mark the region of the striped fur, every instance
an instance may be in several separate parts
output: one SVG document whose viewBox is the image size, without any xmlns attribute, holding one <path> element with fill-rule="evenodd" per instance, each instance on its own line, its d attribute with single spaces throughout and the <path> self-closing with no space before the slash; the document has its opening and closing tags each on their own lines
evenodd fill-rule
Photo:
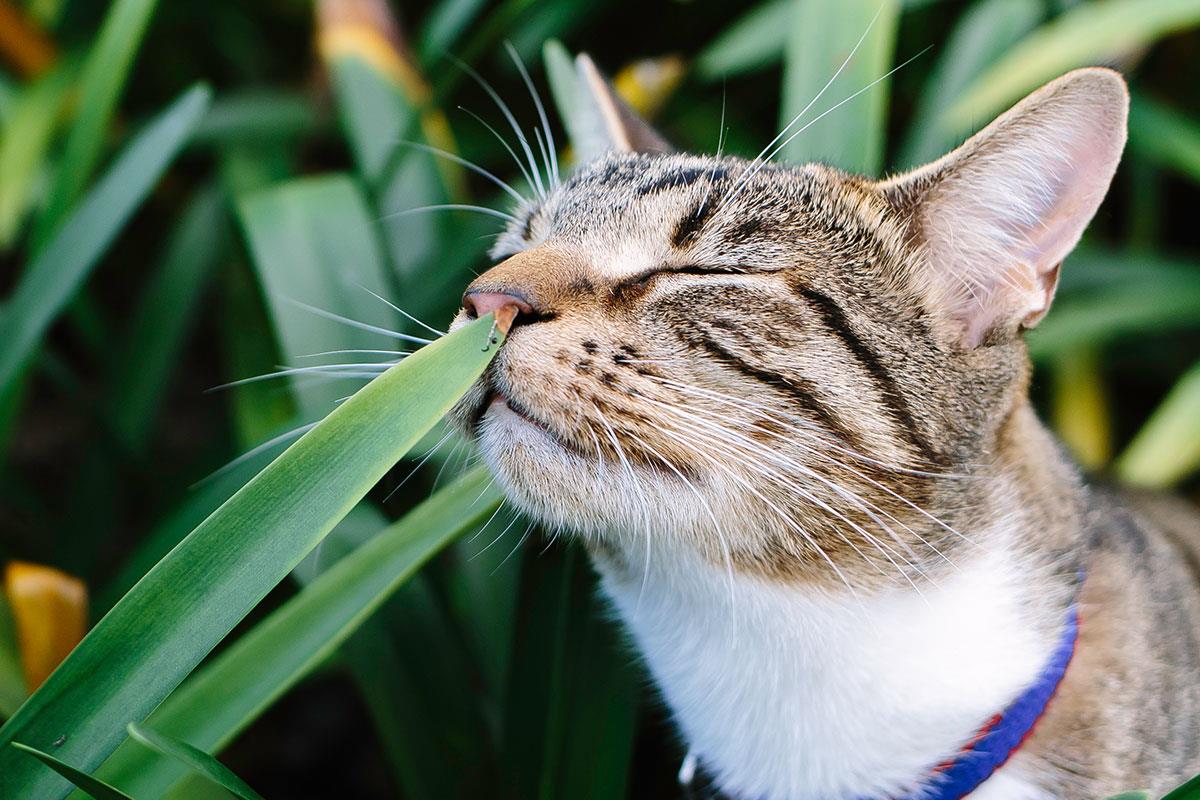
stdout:
<svg viewBox="0 0 1200 800">
<path fill-rule="evenodd" d="M 1032 413 L 1027 396 L 1030 368 L 1021 330 L 1038 322 L 1053 294 L 1058 265 L 1098 205 L 1124 141 L 1124 89 L 1112 73 L 1085 69 L 1044 88 L 947 158 L 912 174 L 876 184 L 820 165 L 779 166 L 682 154 L 618 152 L 591 162 L 509 226 L 494 250 L 500 262 L 467 291 L 507 293 L 527 305 L 487 374 L 455 410 L 514 503 L 547 526 L 583 539 L 690 744 L 731 794 L 752 798 L 860 798 L 912 790 L 1033 676 L 1054 641 L 1083 567 L 1081 648 L 1056 701 L 1026 748 L 977 794 L 989 798 L 1093 798 L 1136 786 L 1162 790 L 1200 768 L 1200 592 L 1179 538 L 1200 540 L 1196 517 L 1179 515 L 1172 539 L 1114 496 L 1085 484 Z M 980 671 L 976 683 L 958 681 L 943 661 L 954 655 Z M 979 630 L 946 628 L 957 610 L 979 619 Z M 642 130 L 612 141 L 659 141 Z M 871 636 L 881 626 L 899 626 L 904 635 Z"/>
</svg>

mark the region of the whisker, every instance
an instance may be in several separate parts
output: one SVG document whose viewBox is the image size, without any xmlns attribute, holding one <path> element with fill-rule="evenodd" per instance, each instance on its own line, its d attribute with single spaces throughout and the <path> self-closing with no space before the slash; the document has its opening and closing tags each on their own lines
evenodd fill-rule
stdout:
<svg viewBox="0 0 1200 800">
<path fill-rule="evenodd" d="M 411 355 L 412 351 L 389 350 L 383 349 L 370 349 L 352 348 L 348 349 L 331 350 L 298 355 L 297 358 L 315 358 L 336 355 L 360 354 L 369 355 L 393 355 L 404 356 Z"/>
<path fill-rule="evenodd" d="M 506 140 L 493 126 L 480 116 L 469 109 L 458 105 L 459 110 L 465 112 L 486 128 L 500 143 L 514 161 L 530 189 L 536 191 L 537 189 L 533 177 L 524 163 Z"/>
<path fill-rule="evenodd" d="M 767 469 L 752 456 L 762 458 L 774 456 L 769 451 L 755 445 L 752 441 L 739 436 L 729 429 L 716 423 L 710 423 L 697 429 L 695 425 L 687 425 L 690 435 L 704 435 L 707 427 L 723 435 L 723 438 L 714 440 L 723 446 L 725 455 L 732 458 L 739 464 L 772 480 L 815 505 L 821 510 L 847 524 L 875 547 L 920 594 L 920 590 L 872 534 L 818 497 L 799 486 L 776 471 Z M 856 544 L 834 527 L 836 534 L 866 562 L 885 574 Z M 742 446 L 752 458 L 741 458 L 731 449 L 730 434 L 743 442 Z M 692 418 L 692 415 L 650 398 L 644 398 L 661 406 L 674 415 Z M 821 477 L 797 464 L 786 464 L 798 468 L 809 477 Z M 920 573 L 919 567 L 906 560 L 907 565 Z M 695 417 L 700 422 L 708 422 Z"/>
<path fill-rule="evenodd" d="M 643 492 L 635 474 L 613 429 L 598 407 L 593 405 L 598 419 L 605 429 L 614 447 L 617 457 L 631 480 L 632 486 L 639 496 L 641 500 L 640 506 L 643 510 L 643 525 L 646 543 L 645 557 L 642 581 L 634 611 L 635 617 L 640 610 L 642 601 L 649 577 L 652 543 L 650 537 L 649 524 L 648 499 Z"/>
<path fill-rule="evenodd" d="M 557 186 L 560 178 L 554 136 L 541 97 L 524 64 L 514 46 L 509 42 L 505 42 L 505 47 L 517 68 L 533 100 L 546 137 L 546 146 L 550 155 L 550 160 L 547 166 L 552 185 Z"/>
<path fill-rule="evenodd" d="M 228 382 L 205 390 L 210 393 L 253 383 L 291 376 L 317 373 L 330 377 L 347 378 L 376 377 L 395 363 L 383 364 L 350 364 L 322 365 L 303 367 L 292 367 L 281 369 L 275 372 L 252 376 Z M 368 370 L 373 367 L 383 367 L 377 370 Z"/>
<path fill-rule="evenodd" d="M 446 150 L 418 142 L 402 140 L 398 144 L 419 149 L 451 161 L 480 175 L 491 182 L 518 202 L 524 205 L 529 203 L 528 199 L 509 184 L 491 172 L 468 160 Z"/>
<path fill-rule="evenodd" d="M 285 297 L 283 299 L 287 302 L 323 318 L 362 330 L 401 340 L 423 345 L 430 344 L 432 340 L 413 336 L 349 318 L 300 301 Z"/>
<path fill-rule="evenodd" d="M 468 558 L 468 561 L 473 561 L 484 554 L 489 549 L 503 538 L 521 517 L 517 514 L 513 514 L 512 518 L 502 531 L 492 540 L 480 550 Z"/>
<path fill-rule="evenodd" d="M 424 328 L 439 337 L 446 335 L 446 331 L 439 330 L 425 323 L 367 287 L 356 283 L 359 288 L 366 292 L 409 320 Z"/>
<path fill-rule="evenodd" d="M 709 503 L 690 480 L 667 459 L 647 443 L 632 433 L 627 433 L 636 441 L 679 478 L 678 479 L 685 485 L 702 505 L 713 526 L 721 546 L 726 569 L 729 593 L 731 620 L 734 626 L 734 638 L 736 638 L 737 623 L 736 608 L 736 589 L 732 556 L 728 541 Z"/>
<path fill-rule="evenodd" d="M 191 485 L 192 490 L 208 483 L 261 453 L 287 441 L 298 438 L 316 426 L 320 420 L 297 427 L 273 437 L 259 444 L 244 452 L 203 478 Z"/>
<path fill-rule="evenodd" d="M 925 54 L 933 47 L 930 45 L 873 81 L 821 113 L 816 117 L 803 125 L 781 142 L 764 158 L 750 168 L 740 181 L 735 191 L 727 199 L 723 199 L 721 208 L 717 214 L 730 207 L 732 202 L 748 184 L 750 180 L 793 140 L 826 116 L 860 96 Z"/>
<path fill-rule="evenodd" d="M 527 525 L 525 531 L 519 539 L 517 543 L 493 570 L 491 574 L 494 575 L 518 552 L 528 539 L 535 525 L 531 520 Z"/>
<path fill-rule="evenodd" d="M 489 82 L 480 75 L 474 68 L 451 55 L 452 60 L 481 86 L 497 106 L 513 130 L 527 158 L 539 196 L 544 200 L 547 195 L 541 176 L 527 138 L 508 105 L 503 100 Z"/>
<path fill-rule="evenodd" d="M 419 461 L 398 484 L 389 491 L 383 500 L 385 504 L 412 478 L 447 441 L 454 436 L 454 431 L 448 431 L 427 451 Z"/>
<path fill-rule="evenodd" d="M 517 217 L 509 213 L 478 205 L 453 203 L 451 204 L 436 204 L 413 208 L 391 213 L 384 216 L 383 220 L 430 212 L 451 211 L 466 211 L 494 217 L 513 223 L 517 222 Z"/>
</svg>

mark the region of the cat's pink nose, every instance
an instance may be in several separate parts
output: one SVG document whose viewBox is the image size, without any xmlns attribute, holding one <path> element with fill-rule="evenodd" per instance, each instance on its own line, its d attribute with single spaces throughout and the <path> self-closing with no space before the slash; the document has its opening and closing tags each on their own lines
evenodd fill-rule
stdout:
<svg viewBox="0 0 1200 800">
<path fill-rule="evenodd" d="M 481 291 L 468 291 L 463 297 L 463 306 L 469 316 L 476 318 L 511 306 L 513 316 L 526 315 L 534 315 L 534 309 L 529 303 L 517 296 L 503 292 Z"/>
</svg>

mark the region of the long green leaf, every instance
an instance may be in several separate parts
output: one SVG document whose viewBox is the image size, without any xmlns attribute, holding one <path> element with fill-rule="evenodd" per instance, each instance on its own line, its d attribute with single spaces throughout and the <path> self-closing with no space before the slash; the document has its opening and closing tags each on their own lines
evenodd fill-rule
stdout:
<svg viewBox="0 0 1200 800">
<path fill-rule="evenodd" d="M 7 718 L 13 714 L 27 696 L 26 682 L 21 665 L 14 619 L 9 604 L 0 590 L 0 718 Z"/>
<path fill-rule="evenodd" d="M 60 223 L 76 204 L 100 160 L 106 145 L 108 128 L 157 0 L 117 0 L 110 8 L 84 66 L 80 86 L 80 107 L 67 139 L 63 156 L 58 165 L 48 204 L 39 218 L 34 231 L 35 252 L 48 242 Z"/>
<path fill-rule="evenodd" d="M 198 85 L 189 90 L 157 117 L 128 145 L 103 177 L 30 266 L 0 314 L 0 391 L 6 388 L 18 374 L 48 326 L 71 297 L 181 148 L 210 101 L 210 91 Z"/>
<path fill-rule="evenodd" d="M 1200 362 L 1182 377 L 1116 462 L 1116 473 L 1121 480 L 1132 485 L 1156 488 L 1170 487 L 1200 467 Z"/>
<path fill-rule="evenodd" d="M 1132 97 L 1129 120 L 1129 144 L 1130 150 L 1159 165 L 1176 170 L 1195 182 L 1200 182 L 1200 126 L 1193 116 L 1187 115 L 1138 94 Z"/>
<path fill-rule="evenodd" d="M 278 146 L 280 142 L 303 138 L 321 131 L 323 123 L 312 101 L 301 95 L 285 92 L 253 90 L 214 97 L 212 107 L 199 124 L 191 142 L 193 147 L 215 146 L 224 147 L 233 144 Z"/>
<path fill-rule="evenodd" d="M 146 721 L 155 729 L 208 751 L 218 752 L 280 696 L 338 648 L 391 594 L 450 541 L 473 530 L 495 510 L 500 498 L 484 469 L 476 469 L 443 489 L 338 562 L 185 682 Z M 156 796 L 182 774 L 175 765 L 145 758 L 144 752 L 123 744 L 98 774 L 138 795 Z"/>
<path fill-rule="evenodd" d="M 887 73 L 892 61 L 899 17 L 899 0 L 844 0 L 835 4 L 822 0 L 795 0 L 785 54 L 784 84 L 780 126 L 786 130 L 781 158 L 794 162 L 817 161 L 866 175 L 877 175 L 882 164 L 890 81 L 884 80 L 820 119 L 826 111 Z M 844 62 L 846 67 L 818 100 L 814 101 Z M 851 59 L 846 60 L 861 37 L 862 43 Z"/>
<path fill-rule="evenodd" d="M 639 678 L 597 608 L 595 587 L 579 552 L 570 547 L 525 560 L 511 674 L 506 709 L 501 797 L 517 800 L 618 800 L 625 797 L 635 728 Z"/>
<path fill-rule="evenodd" d="M 944 118 L 949 129 L 964 130 L 991 118 L 1029 91 L 1073 68 L 1111 61 L 1115 57 L 1135 51 L 1172 32 L 1186 28 L 1200 21 L 1200 0 L 1101 0 L 1076 6 L 1032 33 L 981 76 L 947 112 Z"/>
<path fill-rule="evenodd" d="M 730 24 L 701 51 L 696 60 L 696 71 L 700 77 L 708 80 L 730 77 L 774 64 L 784 55 L 792 27 L 794 0 L 767 0 Z M 903 0 L 901 5 L 907 10 L 930 4 L 939 0 Z M 854 36 L 855 41 L 861 30 Z"/>
<path fill-rule="evenodd" d="M 1071 298 L 1063 298 L 1041 324 L 1028 337 L 1031 355 L 1038 360 L 1059 355 L 1085 345 L 1095 345 L 1138 334 L 1149 334 L 1200 327 L 1200 280 L 1189 280 L 1148 282 L 1138 285 L 1127 285 L 1097 290 Z"/>
<path fill-rule="evenodd" d="M 185 210 L 168 242 L 159 267 L 142 293 L 112 366 L 109 399 L 109 412 L 116 435 L 134 452 L 142 452 L 147 445 L 172 372 L 181 365 L 178 355 L 199 307 L 205 284 L 216 269 L 219 259 L 228 252 L 230 242 L 225 201 L 220 192 L 211 187 L 198 193 Z"/>
<path fill-rule="evenodd" d="M 1196 776 L 1181 786 L 1175 789 L 1166 795 L 1162 800 L 1196 800 L 1200 799 L 1200 776 Z"/>
<path fill-rule="evenodd" d="M 0 744 L 18 738 L 42 747 L 70 731 L 61 752 L 91 770 L 118 745 L 128 722 L 144 718 L 200 661 L 451 407 L 483 370 L 497 348 L 489 346 L 490 314 L 421 350 L 367 385 L 324 419 L 201 524 L 126 595 L 0 731 Z M 0 752 L 0 795 L 34 799 L 60 794 L 62 782 L 45 779 Z"/>
<path fill-rule="evenodd" d="M 770 65 L 782 56 L 792 21 L 795 5 L 794 0 L 769 0 L 757 6 L 726 28 L 703 49 L 696 59 L 696 71 L 703 78 L 712 79 L 732 76 Z"/>
<path fill-rule="evenodd" d="M 0 248 L 8 248 L 14 240 L 28 208 L 34 182 L 44 164 L 45 156 L 53 137 L 75 71 L 68 65 L 60 65 L 19 94 L 9 119 L 5 120 L 4 134 L 0 141 L 0 207 Z"/>
<path fill-rule="evenodd" d="M 394 330 L 399 316 L 377 297 L 391 298 L 372 215 L 359 188 L 345 175 L 299 179 L 253 194 L 239 202 L 239 212 L 282 355 L 293 366 L 311 366 L 322 363 L 311 358 L 311 354 L 336 350 L 397 348 L 396 340 L 317 316 L 314 312 L 295 304 L 299 301 L 360 322 Z M 310 375 L 297 375 L 291 382 L 302 416 L 311 420 L 324 414 L 356 384 L 343 381 L 313 383 Z M 399 356 L 348 353 L 325 358 L 324 362 L 349 363 L 394 360 Z"/>
<path fill-rule="evenodd" d="M 9 745 L 14 749 L 28 754 L 36 758 L 69 781 L 88 795 L 98 800 L 132 800 L 130 796 L 78 770 L 53 756 L 39 750 L 17 742 L 13 742 Z"/>
<path fill-rule="evenodd" d="M 936 159 L 956 144 L 964 132 L 948 129 L 941 117 L 972 81 L 1041 21 L 1044 10 L 1042 0 L 980 0 L 961 16 L 942 49 L 942 55 L 922 88 L 908 134 L 897 161 L 901 168 L 911 168 Z"/>
<path fill-rule="evenodd" d="M 241 800 L 263 800 L 262 796 L 228 768 L 212 756 L 202 750 L 131 722 L 128 727 L 129 734 L 134 740 L 160 754 L 169 757 L 193 772 L 226 789 Z"/>
</svg>

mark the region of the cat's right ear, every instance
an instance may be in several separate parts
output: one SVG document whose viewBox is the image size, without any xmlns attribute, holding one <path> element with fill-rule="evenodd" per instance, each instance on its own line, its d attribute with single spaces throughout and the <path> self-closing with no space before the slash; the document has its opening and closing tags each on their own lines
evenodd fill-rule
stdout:
<svg viewBox="0 0 1200 800">
<path fill-rule="evenodd" d="M 960 343 L 970 347 L 1035 326 L 1048 309 L 1056 287 L 1060 263 L 1074 247 L 1105 195 L 1125 144 L 1128 94 L 1120 74 L 1104 68 L 1077 69 L 1034 92 L 954 151 L 935 163 L 880 184 L 885 197 L 907 219 L 913 242 L 922 248 L 922 262 L 914 278 L 932 311 L 955 326 Z"/>
<path fill-rule="evenodd" d="M 575 142 L 582 163 L 606 152 L 673 152 L 666 140 L 624 102 L 587 54 L 579 54 L 576 59 L 580 90 L 578 113 L 581 124 L 583 141 Z"/>
</svg>

